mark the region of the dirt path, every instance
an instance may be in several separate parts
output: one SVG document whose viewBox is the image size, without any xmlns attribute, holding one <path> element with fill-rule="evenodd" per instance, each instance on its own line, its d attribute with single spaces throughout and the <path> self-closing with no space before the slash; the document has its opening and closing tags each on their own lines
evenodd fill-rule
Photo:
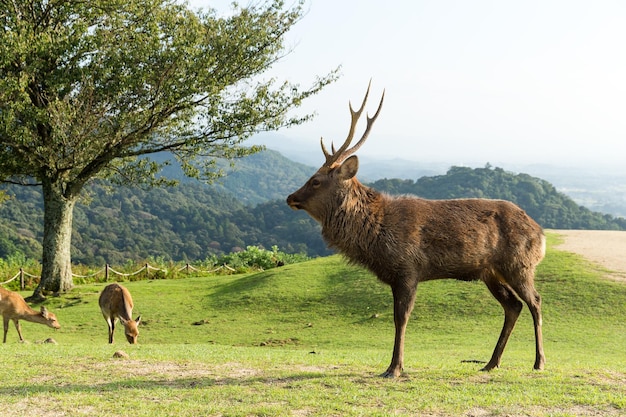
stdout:
<svg viewBox="0 0 626 417">
<path fill-rule="evenodd" d="M 575 253 L 583 256 L 587 259 L 598 264 L 612 272 L 606 275 L 608 278 L 626 281 L 626 231 L 608 231 L 586 230 L 549 230 L 564 237 L 564 242 L 556 247 L 557 249 Z"/>
</svg>

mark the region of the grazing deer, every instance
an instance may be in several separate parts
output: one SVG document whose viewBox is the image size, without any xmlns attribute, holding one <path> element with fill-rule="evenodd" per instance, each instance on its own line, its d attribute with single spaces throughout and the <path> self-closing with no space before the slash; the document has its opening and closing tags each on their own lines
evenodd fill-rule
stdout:
<svg viewBox="0 0 626 417">
<path fill-rule="evenodd" d="M 541 227 L 519 207 L 508 201 L 481 199 L 429 200 L 411 196 L 390 196 L 363 185 L 357 179 L 358 159 L 354 154 L 366 140 L 383 104 L 384 91 L 377 110 L 373 117 L 368 116 L 365 131 L 360 140 L 350 149 L 357 123 L 364 108 L 369 94 L 369 85 L 362 106 L 355 112 L 350 103 L 351 123 L 347 138 L 340 148 L 329 153 L 321 139 L 321 146 L 326 162 L 302 187 L 287 198 L 287 205 L 296 210 L 303 209 L 321 224 L 323 237 L 330 247 L 336 249 L 352 262 L 366 267 L 391 288 L 394 304 L 395 339 L 391 363 L 382 376 L 394 378 L 400 375 L 403 369 L 405 330 L 414 305 L 418 282 L 437 279 L 482 280 L 504 309 L 504 325 L 491 358 L 482 370 L 488 371 L 499 366 L 504 348 L 523 307 L 521 300 L 528 306 L 534 322 L 536 353 L 534 369 L 543 369 L 545 362 L 542 338 L 541 298 L 534 286 L 535 269 L 545 255 L 545 238 Z"/>
<path fill-rule="evenodd" d="M 47 311 L 46 307 L 42 306 L 39 313 L 29 306 L 21 295 L 15 292 L 0 288 L 0 313 L 3 317 L 4 331 L 3 343 L 6 343 L 9 325 L 9 321 L 13 319 L 19 338 L 19 342 L 24 342 L 19 321 L 20 319 L 36 323 L 44 324 L 52 328 L 57 329 L 61 327 L 57 320 L 56 316 L 52 313 Z"/>
<path fill-rule="evenodd" d="M 136 320 L 132 319 L 133 300 L 129 291 L 124 287 L 116 283 L 112 283 L 104 288 L 99 298 L 99 305 L 104 318 L 107 323 L 109 332 L 109 343 L 113 343 L 114 337 L 115 324 L 118 318 L 124 327 L 126 338 L 130 344 L 136 344 L 138 336 L 138 326 L 141 321 L 141 316 L 138 316 Z"/>
</svg>

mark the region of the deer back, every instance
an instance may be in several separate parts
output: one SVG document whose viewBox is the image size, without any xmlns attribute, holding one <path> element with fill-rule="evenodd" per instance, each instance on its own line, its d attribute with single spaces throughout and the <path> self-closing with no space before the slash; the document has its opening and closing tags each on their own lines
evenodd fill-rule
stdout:
<svg viewBox="0 0 626 417">
<path fill-rule="evenodd" d="M 18 294 L 12 291 L 7 290 L 3 288 L 0 288 L 0 313 L 4 317 L 10 318 L 19 317 L 24 314 L 32 311 L 23 298 Z"/>
</svg>

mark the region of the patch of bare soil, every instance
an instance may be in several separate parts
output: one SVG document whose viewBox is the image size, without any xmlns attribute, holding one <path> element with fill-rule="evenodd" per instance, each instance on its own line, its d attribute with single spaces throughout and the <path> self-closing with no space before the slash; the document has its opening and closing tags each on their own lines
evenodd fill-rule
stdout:
<svg viewBox="0 0 626 417">
<path fill-rule="evenodd" d="M 564 238 L 564 242 L 555 247 L 558 249 L 578 254 L 590 261 L 599 265 L 607 270 L 606 274 L 607 278 L 622 281 L 626 281 L 626 231 L 581 230 L 551 230 Z"/>
</svg>

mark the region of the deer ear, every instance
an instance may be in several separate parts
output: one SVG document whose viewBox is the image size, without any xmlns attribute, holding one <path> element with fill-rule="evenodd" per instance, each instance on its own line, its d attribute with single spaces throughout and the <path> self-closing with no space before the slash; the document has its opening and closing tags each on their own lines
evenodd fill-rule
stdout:
<svg viewBox="0 0 626 417">
<path fill-rule="evenodd" d="M 40 311 L 42 316 L 46 319 L 48 318 L 48 312 L 46 308 L 47 307 L 42 306 L 41 307 Z"/>
<path fill-rule="evenodd" d="M 136 320 L 134 321 L 136 321 L 136 325 L 139 325 L 141 321 L 141 316 L 142 315 L 138 316 Z"/>
<path fill-rule="evenodd" d="M 358 159 L 356 155 L 353 155 L 346 159 L 338 169 L 339 177 L 343 180 L 347 180 L 353 178 L 356 174 L 358 170 Z"/>
</svg>

